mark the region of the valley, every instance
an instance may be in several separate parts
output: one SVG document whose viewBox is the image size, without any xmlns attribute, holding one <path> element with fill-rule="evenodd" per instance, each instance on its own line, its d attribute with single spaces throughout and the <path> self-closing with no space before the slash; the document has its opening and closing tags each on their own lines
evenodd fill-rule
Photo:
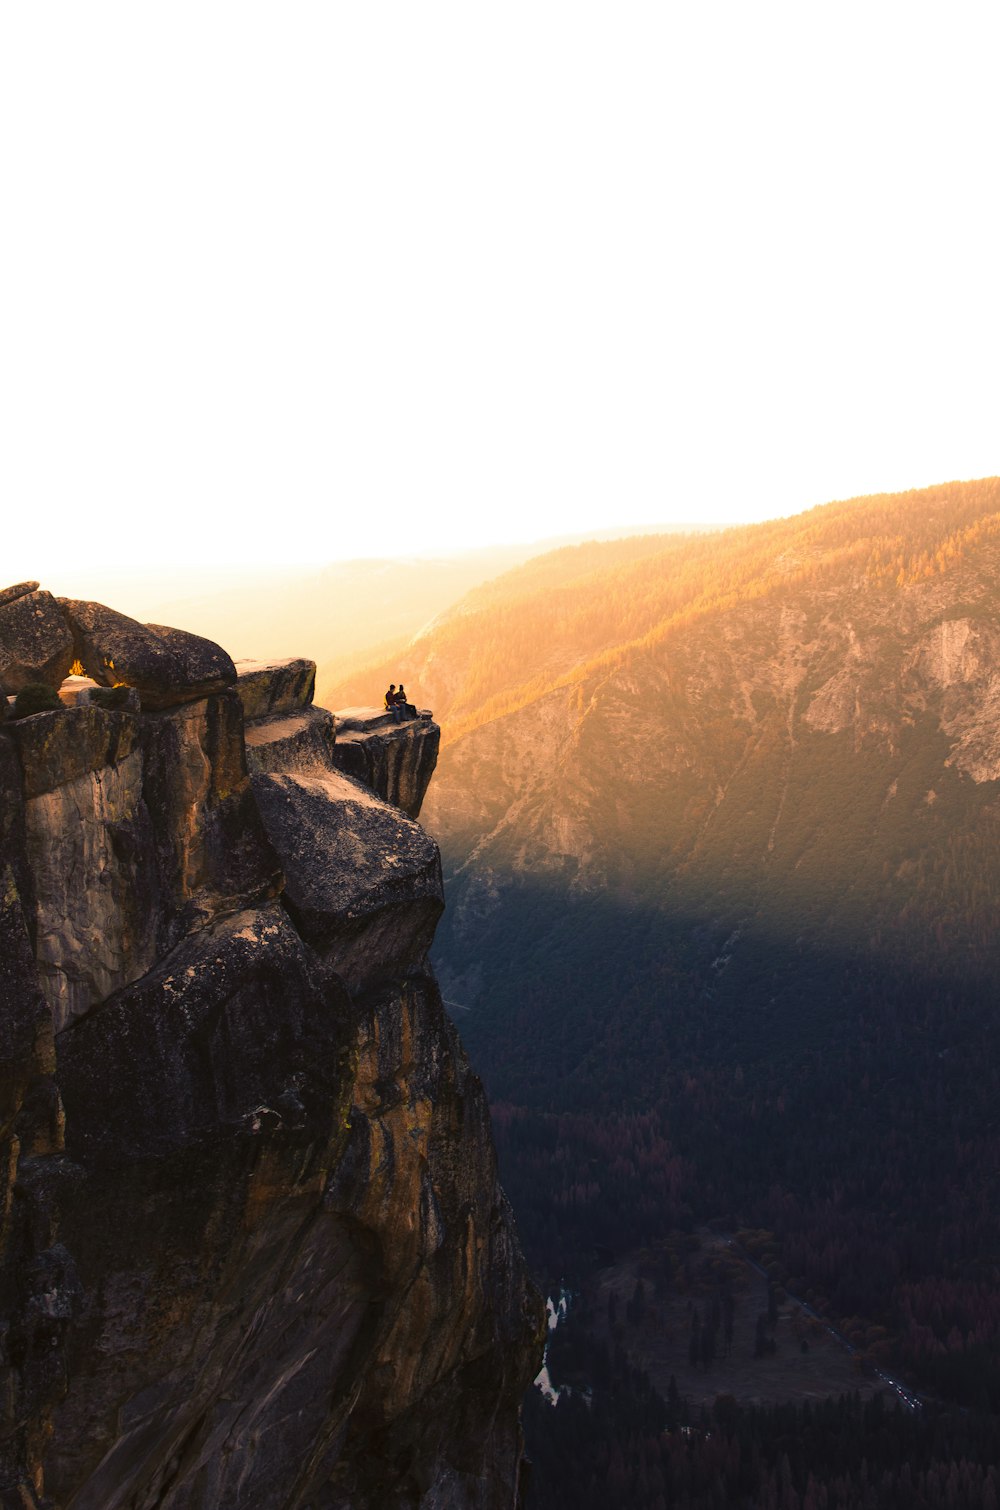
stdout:
<svg viewBox="0 0 1000 1510">
<path fill-rule="evenodd" d="M 995 1437 L 1000 1406 L 1000 1125 L 995 982 L 1000 975 L 1000 481 L 990 479 L 838 504 L 707 540 L 649 538 L 555 553 L 476 590 L 399 658 L 400 674 L 441 712 L 445 738 L 426 821 L 441 843 L 448 905 L 435 945 L 435 968 L 491 1095 L 502 1174 L 530 1261 L 544 1284 L 581 1290 L 596 1317 L 614 1290 L 620 1314 L 639 1259 L 703 1230 L 770 1232 L 772 1279 L 908 1390 L 975 1414 Z M 663 1400 L 672 1373 L 695 1421 L 716 1394 L 735 1396 L 741 1410 L 803 1409 L 824 1391 L 837 1399 L 879 1393 L 831 1339 L 812 1356 L 779 1345 L 771 1388 L 755 1369 L 689 1367 L 685 1287 L 659 1299 L 659 1327 L 595 1324 L 577 1337 L 575 1367 L 614 1382 L 615 1398 Z M 538 1510 L 575 1503 L 549 1480 Z M 532 1451 L 550 1427 L 531 1407 Z M 624 1428 L 612 1401 L 608 1443 Z M 626 1503 L 655 1505 L 634 1486 Z"/>
</svg>

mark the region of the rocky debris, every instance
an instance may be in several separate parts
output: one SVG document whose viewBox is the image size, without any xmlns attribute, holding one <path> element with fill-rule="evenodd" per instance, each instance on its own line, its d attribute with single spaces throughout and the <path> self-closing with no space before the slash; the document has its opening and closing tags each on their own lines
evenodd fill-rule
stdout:
<svg viewBox="0 0 1000 1510">
<path fill-rule="evenodd" d="M 242 660 L 235 663 L 238 676 L 237 689 L 242 700 L 246 721 L 250 721 L 283 713 L 294 713 L 309 706 L 313 701 L 316 673 L 316 663 L 303 657 L 269 662 Z"/>
<path fill-rule="evenodd" d="M 0 590 L 0 607 L 38 590 L 40 584 L 36 581 L 25 581 Z"/>
<path fill-rule="evenodd" d="M 444 903 L 438 848 L 418 825 L 347 777 L 333 771 L 309 775 L 302 773 L 254 776 L 254 789 L 267 832 L 284 866 L 286 877 L 284 899 L 301 933 L 354 992 L 383 979 L 403 975 L 423 962 Z"/>
<path fill-rule="evenodd" d="M 139 690 L 143 708 L 156 710 L 199 699 L 230 686 L 236 679 L 236 669 L 226 651 L 208 639 L 166 626 L 144 625 L 99 603 L 60 599 L 73 633 L 76 654 L 88 676 L 101 685 L 110 686 L 123 682 Z"/>
<path fill-rule="evenodd" d="M 418 816 L 437 762 L 440 744 L 440 730 L 427 713 L 418 715 L 412 708 L 412 716 L 400 724 L 389 711 L 366 708 L 352 708 L 337 712 L 337 741 L 333 753 L 334 762 L 342 771 L 367 785 L 383 799 L 399 807 L 412 819 Z"/>
<path fill-rule="evenodd" d="M 23 593 L 18 590 L 18 596 L 0 604 L 0 679 L 9 694 L 35 682 L 41 682 L 57 688 L 67 674 L 74 659 L 73 637 L 57 601 L 47 591 L 34 589 Z"/>
<path fill-rule="evenodd" d="M 247 725 L 245 735 L 248 767 L 256 775 L 312 767 L 330 769 L 334 761 L 335 717 L 324 709 L 308 707 L 294 713 L 282 713 Z"/>
</svg>

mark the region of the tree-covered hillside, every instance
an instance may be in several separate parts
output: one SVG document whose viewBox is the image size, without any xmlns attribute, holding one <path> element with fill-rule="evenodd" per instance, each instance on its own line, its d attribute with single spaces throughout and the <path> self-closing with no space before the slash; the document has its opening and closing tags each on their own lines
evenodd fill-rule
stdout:
<svg viewBox="0 0 1000 1510">
<path fill-rule="evenodd" d="M 676 1228 L 711 1219 L 771 1231 L 779 1273 L 920 1387 L 964 1404 L 1000 1411 L 1000 1053 L 996 1007 L 1000 960 L 1000 480 L 828 505 L 795 518 L 716 536 L 636 540 L 554 553 L 479 590 L 409 650 L 402 674 L 443 719 L 446 741 L 426 816 L 442 843 L 450 902 L 438 941 L 438 966 L 467 1044 L 493 1095 L 505 1177 L 528 1246 L 543 1276 L 583 1275 L 599 1253 L 655 1246 Z"/>
</svg>

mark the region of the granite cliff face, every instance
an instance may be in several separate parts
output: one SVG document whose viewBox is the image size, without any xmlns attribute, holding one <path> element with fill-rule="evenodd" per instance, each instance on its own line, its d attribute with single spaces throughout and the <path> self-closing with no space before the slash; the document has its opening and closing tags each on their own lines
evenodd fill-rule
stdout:
<svg viewBox="0 0 1000 1510">
<path fill-rule="evenodd" d="M 332 1510 L 350 1506 L 499 1507 L 518 1503 L 520 1395 L 535 1366 L 539 1317 L 496 1175 L 486 1102 L 443 1008 L 425 956 L 443 905 L 438 850 L 415 821 L 436 757 L 438 732 L 427 716 L 390 727 L 354 710 L 343 748 L 334 716 L 313 706 L 311 662 L 235 666 L 218 646 L 168 628 L 138 625 L 99 605 L 55 601 L 29 582 L 0 595 L 0 678 L 7 693 L 39 679 L 58 686 L 76 659 L 88 677 L 62 682 L 62 708 L 14 720 L 1 706 L 0 1121 L 5 1170 L 0 1286 L 0 1504 L 23 1507 Z"/>
</svg>

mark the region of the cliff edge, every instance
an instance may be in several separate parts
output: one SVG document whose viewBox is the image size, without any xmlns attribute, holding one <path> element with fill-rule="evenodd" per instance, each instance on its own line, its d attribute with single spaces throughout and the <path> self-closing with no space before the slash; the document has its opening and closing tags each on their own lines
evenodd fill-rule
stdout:
<svg viewBox="0 0 1000 1510">
<path fill-rule="evenodd" d="M 415 821 L 437 756 L 438 730 L 427 714 L 392 725 L 375 710 L 352 710 L 343 720 L 313 705 L 313 663 L 234 664 L 219 646 L 168 627 L 140 625 L 101 605 L 55 599 L 27 582 L 0 593 L 0 1125 L 4 1172 L 0 1299 L 0 1504 L 71 1510 L 360 1510 L 384 1506 L 489 1510 L 518 1504 L 521 1455 L 518 1401 L 536 1366 L 541 1319 L 497 1178 L 486 1100 L 444 1010 L 426 956 L 443 903 L 438 849 Z M 59 689 L 59 707 L 17 718 L 7 696 L 34 682 Z"/>
</svg>

